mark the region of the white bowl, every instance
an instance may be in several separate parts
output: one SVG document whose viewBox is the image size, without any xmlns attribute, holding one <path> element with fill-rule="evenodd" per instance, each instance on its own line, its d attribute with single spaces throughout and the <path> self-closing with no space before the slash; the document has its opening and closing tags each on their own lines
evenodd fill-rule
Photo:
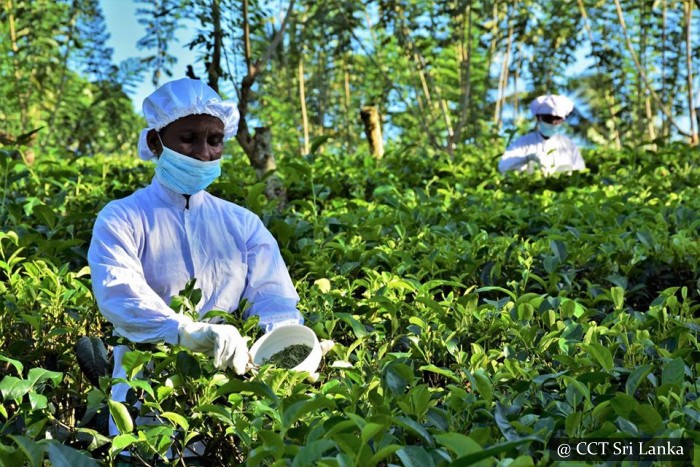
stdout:
<svg viewBox="0 0 700 467">
<path fill-rule="evenodd" d="M 282 326 L 269 332 L 256 341 L 252 346 L 249 351 L 253 365 L 261 366 L 265 360 L 289 346 L 303 344 L 308 346 L 312 349 L 306 359 L 290 370 L 296 371 L 305 371 L 311 374 L 315 372 L 320 364 L 322 356 L 322 350 L 318 339 L 314 332 L 309 328 L 304 325 L 290 325 Z"/>
</svg>

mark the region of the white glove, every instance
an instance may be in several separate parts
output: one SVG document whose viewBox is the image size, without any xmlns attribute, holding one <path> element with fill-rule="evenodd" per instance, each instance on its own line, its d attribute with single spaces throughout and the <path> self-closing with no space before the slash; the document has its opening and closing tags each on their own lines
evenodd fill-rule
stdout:
<svg viewBox="0 0 700 467">
<path fill-rule="evenodd" d="M 206 353 L 214 358 L 214 364 L 218 369 L 232 368 L 236 374 L 242 375 L 245 371 L 248 360 L 248 351 L 246 341 L 234 326 L 223 324 L 213 324 L 202 322 L 192 322 L 179 329 L 179 345 L 186 347 L 192 351 Z"/>
</svg>

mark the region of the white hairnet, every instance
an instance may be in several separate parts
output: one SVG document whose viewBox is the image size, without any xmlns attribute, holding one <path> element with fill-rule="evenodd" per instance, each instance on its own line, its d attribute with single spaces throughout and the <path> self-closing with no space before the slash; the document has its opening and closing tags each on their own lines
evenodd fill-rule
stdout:
<svg viewBox="0 0 700 467">
<path fill-rule="evenodd" d="M 239 113 L 236 104 L 230 100 L 224 100 L 210 87 L 201 81 L 187 78 L 167 82 L 143 100 L 143 112 L 149 128 L 143 129 L 140 135 L 138 146 L 139 157 L 144 160 L 151 160 L 155 156 L 148 147 L 146 140 L 146 135 L 151 129 L 160 130 L 176 120 L 189 115 L 206 114 L 219 118 L 224 123 L 224 140 L 230 139 L 236 134 L 239 120 Z"/>
<path fill-rule="evenodd" d="M 557 117 L 566 118 L 573 110 L 574 104 L 570 99 L 565 96 L 547 94 L 549 95 L 538 96 L 530 105 L 531 113 L 536 116 L 537 114 L 552 115 Z"/>
</svg>

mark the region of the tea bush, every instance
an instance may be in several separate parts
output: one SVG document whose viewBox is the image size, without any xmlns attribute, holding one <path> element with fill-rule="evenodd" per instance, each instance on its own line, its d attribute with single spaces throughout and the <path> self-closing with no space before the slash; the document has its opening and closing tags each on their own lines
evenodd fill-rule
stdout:
<svg viewBox="0 0 700 467">
<path fill-rule="evenodd" d="M 109 464 L 125 448 L 146 462 L 195 440 L 206 440 L 208 463 L 215 464 L 280 465 L 524 465 L 552 463 L 546 444 L 553 437 L 688 437 L 700 444 L 698 314 L 700 173 L 696 151 L 678 144 L 650 152 L 632 148 L 621 151 L 587 150 L 588 172 L 549 178 L 500 175 L 495 171 L 497 151 L 471 148 L 453 158 L 415 148 L 390 152 L 380 164 L 363 155 L 286 157 L 279 162 L 290 200 L 282 212 L 266 202 L 251 168 L 242 160 L 225 160 L 224 174 L 211 191 L 258 212 L 277 239 L 301 297 L 300 309 L 319 337 L 333 339 L 337 345 L 324 359 L 319 382 L 311 384 L 301 375 L 269 367 L 243 377 L 216 371 L 206 358 L 175 347 L 135 345 L 125 359 L 134 396 L 126 405 L 107 401 L 111 378 L 102 376 L 96 388 L 81 372 L 73 348 L 82 335 L 98 336 L 112 345 L 111 327 L 96 310 L 85 260 L 93 219 L 105 203 L 151 181 L 152 168 L 129 157 L 76 158 L 47 152 L 31 167 L 0 152 L 3 176 L 0 206 L 0 290 L 3 318 L 0 322 L 0 463 L 75 465 Z M 135 400 L 142 401 L 140 412 L 159 412 L 164 426 L 139 424 Z M 111 413 L 124 434 L 112 439 L 104 435 L 106 414 Z M 259 334 L 253 320 L 243 323 L 236 314 L 227 318 L 253 338 Z"/>
</svg>

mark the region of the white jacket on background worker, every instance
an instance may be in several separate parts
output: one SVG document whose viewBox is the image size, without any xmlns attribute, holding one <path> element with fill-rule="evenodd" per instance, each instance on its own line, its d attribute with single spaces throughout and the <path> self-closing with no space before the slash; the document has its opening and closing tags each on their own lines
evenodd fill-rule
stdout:
<svg viewBox="0 0 700 467">
<path fill-rule="evenodd" d="M 501 173 L 511 170 L 525 171 L 531 173 L 538 168 L 547 176 L 558 172 L 568 172 L 585 169 L 585 164 L 578 148 L 572 140 L 560 133 L 546 139 L 537 129 L 519 138 L 510 145 L 499 161 L 498 168 Z"/>
<path fill-rule="evenodd" d="M 579 150 L 573 141 L 562 134 L 566 117 L 573 111 L 574 105 L 570 99 L 564 96 L 547 94 L 536 98 L 530 105 L 530 111 L 536 119 L 536 129 L 514 141 L 507 149 L 499 161 L 498 168 L 501 173 L 508 171 L 518 171 L 532 173 L 537 169 L 547 176 L 554 173 L 575 171 L 585 169 L 585 164 Z"/>
</svg>

